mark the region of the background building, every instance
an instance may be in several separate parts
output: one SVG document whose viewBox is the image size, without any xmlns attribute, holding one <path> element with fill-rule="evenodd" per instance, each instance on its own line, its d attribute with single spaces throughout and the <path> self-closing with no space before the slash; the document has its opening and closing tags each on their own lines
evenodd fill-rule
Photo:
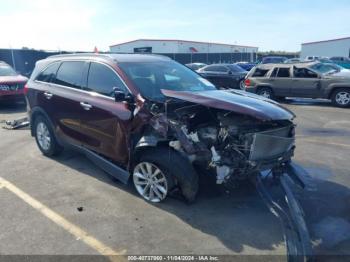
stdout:
<svg viewBox="0 0 350 262">
<path fill-rule="evenodd" d="M 315 42 L 303 43 L 301 49 L 301 58 L 303 59 L 307 57 L 308 56 L 318 56 L 331 57 L 335 56 L 350 57 L 350 37 L 345 37 L 347 38 L 343 38 L 327 40 Z"/>
<path fill-rule="evenodd" d="M 227 62 L 228 63 L 242 61 L 256 61 L 258 49 L 258 47 L 247 46 L 226 44 L 202 42 L 181 40 L 151 39 L 139 39 L 132 41 L 118 44 L 110 46 L 110 51 L 118 53 L 152 53 L 165 55 L 170 57 L 179 62 L 184 63 L 198 62 L 211 63 Z"/>
</svg>

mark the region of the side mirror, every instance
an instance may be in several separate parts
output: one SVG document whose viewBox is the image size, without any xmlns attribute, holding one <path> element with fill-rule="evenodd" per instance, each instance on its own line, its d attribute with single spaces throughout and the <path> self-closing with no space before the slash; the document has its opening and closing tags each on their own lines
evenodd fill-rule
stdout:
<svg viewBox="0 0 350 262">
<path fill-rule="evenodd" d="M 134 100 L 131 94 L 124 94 L 126 93 L 122 90 L 118 88 L 114 88 L 114 98 L 116 102 L 122 102 L 133 103 L 134 101 Z"/>
</svg>

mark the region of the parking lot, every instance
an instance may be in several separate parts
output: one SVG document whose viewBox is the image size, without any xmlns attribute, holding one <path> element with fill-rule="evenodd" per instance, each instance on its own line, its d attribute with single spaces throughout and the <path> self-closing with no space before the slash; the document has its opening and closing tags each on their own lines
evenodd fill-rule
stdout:
<svg viewBox="0 0 350 262">
<path fill-rule="evenodd" d="M 136 195 L 131 186 L 126 186 L 116 181 L 102 171 L 83 156 L 73 151 L 66 151 L 54 160 L 42 156 L 28 130 L 24 129 L 11 131 L 0 129 L 0 203 L 2 207 L 0 219 L 0 254 L 34 254 L 56 254 L 67 255 L 112 254 L 143 255 L 162 254 L 166 255 L 195 254 L 228 255 L 234 254 L 277 255 L 284 256 L 286 251 L 281 227 L 279 222 L 264 205 L 253 187 L 247 187 L 225 195 L 212 186 L 202 186 L 198 199 L 194 204 L 188 205 L 178 199 L 170 199 L 160 204 L 149 204 Z M 313 241 L 315 254 L 350 254 L 350 140 L 350 123 L 349 110 L 336 108 L 324 101 L 298 100 L 288 100 L 284 105 L 296 113 L 297 133 L 297 146 L 295 161 L 305 167 L 311 173 L 313 186 L 311 190 L 299 195 Z M 0 121 L 15 119 L 25 115 L 25 105 L 10 106 L 0 105 Z"/>
</svg>

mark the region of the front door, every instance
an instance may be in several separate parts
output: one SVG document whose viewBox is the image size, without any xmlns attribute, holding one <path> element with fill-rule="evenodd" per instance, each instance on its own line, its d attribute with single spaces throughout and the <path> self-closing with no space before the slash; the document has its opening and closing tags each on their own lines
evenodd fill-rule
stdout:
<svg viewBox="0 0 350 262">
<path fill-rule="evenodd" d="M 318 75 L 314 72 L 306 68 L 298 68 L 294 67 L 292 81 L 293 83 L 291 88 L 292 96 L 297 97 L 316 98 L 320 97 L 321 93 L 321 82 Z"/>
<path fill-rule="evenodd" d="M 124 102 L 115 102 L 114 97 L 114 88 L 127 92 L 127 88 L 123 82 L 112 68 L 105 64 L 95 62 L 91 62 L 89 68 L 86 81 L 84 85 L 84 95 L 80 98 L 81 118 L 81 122 L 80 127 L 83 134 L 82 139 L 82 145 L 87 148 L 103 155 L 121 164 L 125 164 L 129 158 L 127 141 L 128 127 L 131 121 L 132 113 Z"/>
</svg>

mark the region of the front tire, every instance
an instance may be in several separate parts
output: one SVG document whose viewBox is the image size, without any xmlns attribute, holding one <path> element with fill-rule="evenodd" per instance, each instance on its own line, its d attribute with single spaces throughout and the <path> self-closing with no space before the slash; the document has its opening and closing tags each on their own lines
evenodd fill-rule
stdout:
<svg viewBox="0 0 350 262">
<path fill-rule="evenodd" d="M 349 107 L 350 105 L 350 89 L 345 88 L 342 88 L 335 90 L 332 95 L 332 102 L 335 106 L 343 108 Z"/>
<path fill-rule="evenodd" d="M 245 82 L 246 81 L 242 80 L 239 82 L 239 86 L 240 90 L 243 90 L 244 92 L 245 88 Z"/>
<path fill-rule="evenodd" d="M 46 156 L 50 157 L 56 155 L 57 155 L 61 152 L 63 148 L 58 144 L 54 135 L 54 133 L 49 122 L 46 118 L 42 116 L 38 116 L 35 120 L 34 125 L 35 138 L 38 146 L 41 152 Z"/>
<path fill-rule="evenodd" d="M 185 158 L 177 152 L 169 148 L 155 148 L 144 151 L 140 158 L 135 165 L 133 171 L 132 180 L 135 188 L 139 195 L 147 201 L 152 202 L 160 202 L 166 199 L 166 198 L 175 188 L 179 188 L 183 196 L 187 202 L 193 202 L 198 190 L 198 177 L 191 163 Z"/>
</svg>

